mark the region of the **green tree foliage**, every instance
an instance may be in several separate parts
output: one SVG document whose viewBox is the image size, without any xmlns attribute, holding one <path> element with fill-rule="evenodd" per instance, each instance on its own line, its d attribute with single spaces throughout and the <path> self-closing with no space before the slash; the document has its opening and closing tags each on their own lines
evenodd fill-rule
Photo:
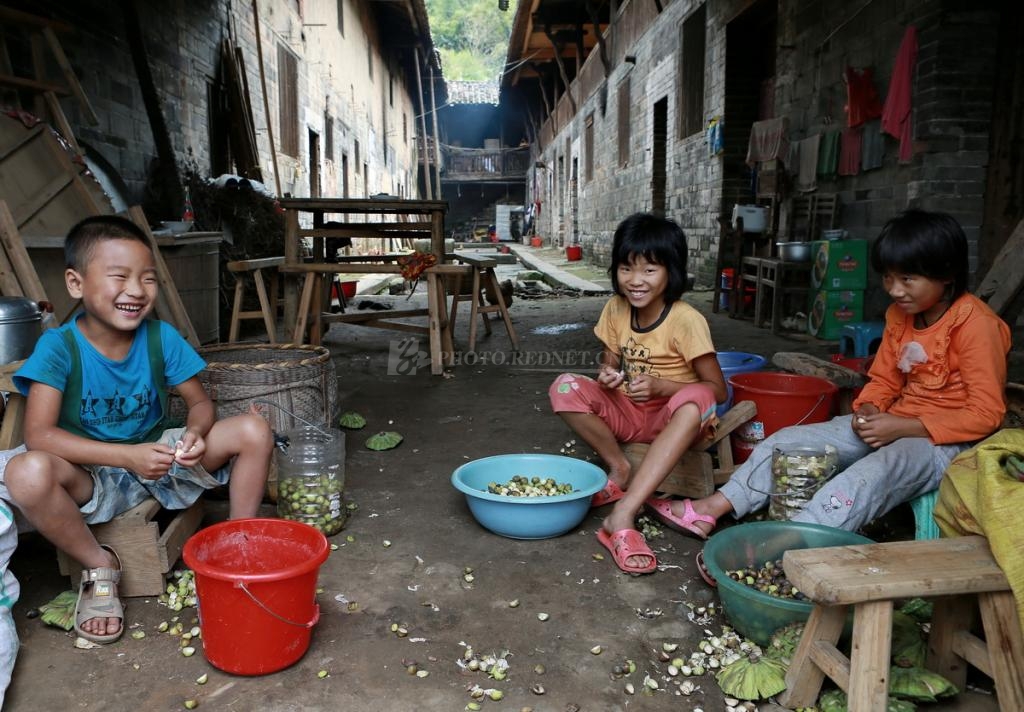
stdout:
<svg viewBox="0 0 1024 712">
<path fill-rule="evenodd" d="M 500 11 L 497 0 L 425 0 L 434 43 L 441 55 L 445 79 L 453 80 L 480 80 L 497 79 L 503 71 L 514 10 Z"/>
</svg>

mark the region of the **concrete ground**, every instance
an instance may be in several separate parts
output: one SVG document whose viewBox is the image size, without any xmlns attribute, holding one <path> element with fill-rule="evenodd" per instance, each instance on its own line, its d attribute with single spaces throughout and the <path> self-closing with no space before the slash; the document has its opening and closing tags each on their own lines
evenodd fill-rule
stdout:
<svg viewBox="0 0 1024 712">
<path fill-rule="evenodd" d="M 444 377 L 431 376 L 425 366 L 412 375 L 388 375 L 389 354 L 403 333 L 334 324 L 324 339 L 336 362 L 341 409 L 359 411 L 369 421 L 366 430 L 347 434 L 346 497 L 357 506 L 319 575 L 321 616 L 307 654 L 290 669 L 262 677 L 236 677 L 213 668 L 199 652 L 187 659 L 178 652 L 178 640 L 156 629 L 174 614 L 151 598 L 128 599 L 126 625 L 148 635 L 139 641 L 126 634 L 118 643 L 91 650 L 74 649 L 74 638 L 27 615 L 69 586 L 58 574 L 53 548 L 34 535 L 24 535 L 11 567 L 22 583 L 22 597 L 14 611 L 22 646 L 4 710 L 180 710 L 187 699 L 198 700 L 198 709 L 291 711 L 306 710 L 464 710 L 474 685 L 502 690 L 504 699 L 480 703 L 483 710 L 724 710 L 723 696 L 710 675 L 692 679 L 698 687 L 689 697 L 676 696 L 660 654 L 664 643 L 678 644 L 676 655 L 687 656 L 710 629 L 717 633 L 727 621 L 721 614 L 701 623 L 690 620 L 690 610 L 716 601 L 716 593 L 697 575 L 693 561 L 701 542 L 666 529 L 651 542 L 662 566 L 656 574 L 636 578 L 621 574 L 594 537 L 602 512 L 593 510 L 575 531 L 551 540 L 517 541 L 496 536 L 478 526 L 449 480 L 453 468 L 474 459 L 501 453 L 559 453 L 573 435 L 550 410 L 545 391 L 564 360 L 591 365 L 599 350 L 591 330 L 607 297 L 516 299 L 511 309 L 522 350 L 515 364 L 502 326 L 480 339 L 475 359 L 463 359 Z M 801 335 L 775 336 L 746 322 L 710 313 L 710 294 L 697 292 L 690 299 L 708 316 L 717 348 L 768 354 L 783 350 L 825 355 L 836 346 Z M 481 654 L 505 655 L 510 665 L 507 678 L 499 682 L 458 666 L 466 646 Z M 969 692 L 932 710 L 995 710 L 993 698 L 983 692 Z M 406 439 L 397 449 L 377 453 L 362 446 L 367 434 L 383 429 L 398 430 Z M 601 280 L 601 270 L 559 263 L 559 252 L 548 250 L 547 261 L 586 280 Z M 636 673 L 616 680 L 611 670 L 628 658 L 636 662 Z M 224 517 L 224 501 L 208 501 L 208 522 Z M 458 318 L 456 341 L 466 344 L 468 310 Z M 659 690 L 640 695 L 646 674 L 659 682 Z M 409 675 L 406 667 L 414 662 L 428 677 Z M 194 608 L 180 614 L 187 628 L 195 618 Z M 403 303 L 404 296 L 371 298 L 380 302 Z M 391 624 L 407 627 L 407 637 L 395 635 Z M 591 456 L 585 447 L 575 446 L 576 457 Z M 638 694 L 626 695 L 625 683 L 633 683 Z"/>
</svg>

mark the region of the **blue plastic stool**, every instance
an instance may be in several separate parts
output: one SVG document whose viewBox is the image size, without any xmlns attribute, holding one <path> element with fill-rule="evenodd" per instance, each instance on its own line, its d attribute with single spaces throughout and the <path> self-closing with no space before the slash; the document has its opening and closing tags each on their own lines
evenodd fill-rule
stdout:
<svg viewBox="0 0 1024 712">
<path fill-rule="evenodd" d="M 915 540 L 921 540 L 940 539 L 940 531 L 932 516 L 938 493 L 938 489 L 932 491 L 919 496 L 909 502 L 915 517 Z"/>
<path fill-rule="evenodd" d="M 840 334 L 840 353 L 849 356 L 863 358 L 872 355 L 877 349 L 881 341 L 884 328 L 884 322 L 861 322 L 842 326 Z"/>
</svg>

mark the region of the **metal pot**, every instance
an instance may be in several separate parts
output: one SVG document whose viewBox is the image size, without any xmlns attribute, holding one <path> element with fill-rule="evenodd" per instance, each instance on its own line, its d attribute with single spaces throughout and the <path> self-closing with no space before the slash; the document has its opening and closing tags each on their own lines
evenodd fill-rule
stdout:
<svg viewBox="0 0 1024 712">
<path fill-rule="evenodd" d="M 812 243 L 808 242 L 777 242 L 779 256 L 781 260 L 789 262 L 806 262 L 811 260 L 811 251 Z"/>
<path fill-rule="evenodd" d="M 0 297 L 0 364 L 6 364 L 27 358 L 32 352 L 42 332 L 42 311 L 37 303 L 25 297 Z"/>
</svg>

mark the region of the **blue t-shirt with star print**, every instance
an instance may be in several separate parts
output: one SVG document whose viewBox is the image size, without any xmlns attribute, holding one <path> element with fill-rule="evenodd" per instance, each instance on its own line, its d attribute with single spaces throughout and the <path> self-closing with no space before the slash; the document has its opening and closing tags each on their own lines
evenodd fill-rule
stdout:
<svg viewBox="0 0 1024 712">
<path fill-rule="evenodd" d="M 121 360 L 109 359 L 98 351 L 78 329 L 77 318 L 62 326 L 44 332 L 31 355 L 13 377 L 14 383 L 22 394 L 27 396 L 32 382 L 43 383 L 63 392 L 71 374 L 71 358 L 68 345 L 61 332 L 70 330 L 79 348 L 82 367 L 82 387 L 79 414 L 80 426 L 92 439 L 105 442 L 132 442 L 148 433 L 163 416 L 158 392 L 151 370 L 147 341 L 147 328 L 160 328 L 166 385 L 177 386 L 201 372 L 206 363 L 170 324 L 155 320 L 144 321 L 136 331 L 134 340 L 126 357 Z"/>
</svg>

